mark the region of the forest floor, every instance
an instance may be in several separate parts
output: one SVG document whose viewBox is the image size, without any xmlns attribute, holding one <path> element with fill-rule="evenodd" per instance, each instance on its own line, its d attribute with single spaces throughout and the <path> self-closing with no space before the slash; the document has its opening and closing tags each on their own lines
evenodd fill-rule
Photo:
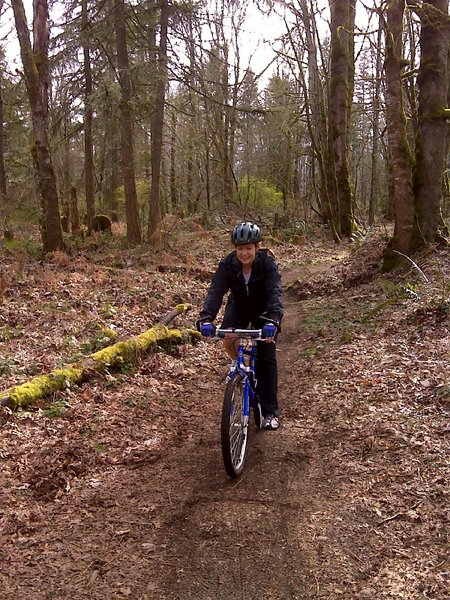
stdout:
<svg viewBox="0 0 450 600">
<path fill-rule="evenodd" d="M 319 231 L 315 236 L 275 247 L 284 282 L 286 314 L 278 346 L 282 427 L 276 432 L 254 431 L 243 478 L 230 481 L 222 467 L 219 424 L 227 361 L 219 344 L 201 342 L 147 355 L 139 364 L 91 381 L 14 414 L 3 408 L 0 417 L 0 587 L 2 600 L 83 599 L 183 600 L 448 599 L 450 586 L 449 517 L 450 302 L 449 297 L 450 255 L 444 249 L 416 259 L 429 282 L 412 265 L 402 274 L 380 275 L 384 239 L 382 232 L 371 234 L 363 243 L 334 245 Z M 227 238 L 225 230 L 211 234 L 192 224 L 189 231 L 173 228 L 165 253 L 153 254 L 147 248 L 132 252 L 98 240 L 70 255 L 59 253 L 43 264 L 19 248 L 0 251 L 0 384 L 2 390 L 99 348 L 105 341 L 105 326 L 115 331 L 119 340 L 145 331 L 178 302 L 192 302 L 193 312 L 179 317 L 173 326 L 192 325 Z"/>
</svg>

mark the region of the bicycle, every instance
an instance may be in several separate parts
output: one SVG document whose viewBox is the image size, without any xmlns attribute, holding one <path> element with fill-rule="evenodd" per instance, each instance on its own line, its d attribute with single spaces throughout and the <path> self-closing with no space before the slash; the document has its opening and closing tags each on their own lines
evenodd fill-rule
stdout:
<svg viewBox="0 0 450 600">
<path fill-rule="evenodd" d="M 242 475 L 248 450 L 248 440 L 250 416 L 250 412 L 252 408 L 256 427 L 261 429 L 263 418 L 256 390 L 256 377 L 255 373 L 257 349 L 257 342 L 265 339 L 262 335 L 262 330 L 238 329 L 216 329 L 216 339 L 222 339 L 228 335 L 234 334 L 239 338 L 236 364 L 232 371 L 228 374 L 222 410 L 221 423 L 221 442 L 223 462 L 228 475 L 233 478 L 238 478 Z M 246 347 L 246 340 L 250 340 L 250 345 Z"/>
<path fill-rule="evenodd" d="M 265 328 L 259 329 L 224 328 L 216 329 L 208 316 L 196 322 L 197 329 L 201 332 L 203 327 L 207 327 L 207 331 L 203 335 L 216 339 L 222 339 L 230 335 L 235 336 L 238 340 L 237 357 L 235 365 L 228 375 L 222 410 L 221 423 L 221 443 L 223 460 L 226 471 L 230 477 L 237 478 L 242 475 L 248 450 L 248 441 L 250 414 L 252 409 L 257 428 L 263 428 L 263 417 L 256 387 L 256 375 L 257 341 L 267 341 L 263 333 Z M 267 324 L 272 326 L 271 339 L 280 329 L 279 323 L 262 315 L 258 318 Z"/>
</svg>

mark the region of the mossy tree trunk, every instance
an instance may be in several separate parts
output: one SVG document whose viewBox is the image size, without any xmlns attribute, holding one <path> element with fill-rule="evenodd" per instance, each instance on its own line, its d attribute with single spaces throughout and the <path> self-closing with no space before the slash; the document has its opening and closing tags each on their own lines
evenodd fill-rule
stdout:
<svg viewBox="0 0 450 600">
<path fill-rule="evenodd" d="M 89 40 L 88 34 L 89 30 L 88 0 L 82 0 L 81 15 L 82 21 L 81 41 L 82 39 L 83 57 L 84 89 L 84 140 L 85 162 L 85 192 L 87 216 L 87 223 L 89 227 L 95 213 L 94 180 L 94 160 L 93 143 L 92 126 L 93 122 L 92 93 L 92 75 Z"/>
<path fill-rule="evenodd" d="M 330 73 L 328 115 L 328 187 L 331 206 L 331 214 L 337 234 L 350 237 L 353 230 L 353 200 L 350 182 L 348 152 L 348 137 L 354 81 L 354 40 L 355 0 L 342 0 L 338 2 L 330 1 L 331 25 Z"/>
<path fill-rule="evenodd" d="M 375 212 L 380 190 L 379 177 L 379 159 L 380 137 L 381 90 L 382 58 L 382 29 L 381 22 L 377 35 L 375 82 L 373 90 L 372 105 L 373 118 L 372 133 L 372 146 L 371 169 L 370 191 L 368 212 L 369 214 L 369 225 L 373 226 L 375 219 Z"/>
<path fill-rule="evenodd" d="M 299 14 L 303 23 L 308 59 L 308 84 L 302 68 L 299 69 L 299 79 L 305 99 L 306 123 L 314 152 L 312 156 L 311 167 L 311 176 L 315 189 L 318 188 L 317 198 L 320 212 L 323 222 L 329 224 L 335 241 L 339 241 L 340 237 L 332 216 L 332 212 L 327 175 L 327 109 L 318 66 L 316 41 L 317 37 L 317 27 L 315 18 L 306 0 L 300 0 L 300 7 Z M 317 167 L 319 172 L 319 186 L 315 185 L 315 175 Z M 291 37 L 291 44 L 295 49 L 295 42 Z M 296 60 L 301 66 L 301 56 Z"/>
<path fill-rule="evenodd" d="M 388 4 L 385 26 L 386 46 L 385 71 L 386 87 L 386 117 L 390 184 L 389 188 L 393 198 L 395 224 L 392 242 L 392 249 L 409 255 L 412 241 L 414 218 L 412 176 L 413 160 L 407 137 L 406 124 L 401 76 L 403 45 L 403 22 L 405 6 L 405 0 L 391 0 Z"/>
<path fill-rule="evenodd" d="M 104 107 L 102 117 L 105 124 L 105 155 L 103 175 L 102 196 L 102 204 L 104 208 L 111 216 L 116 215 L 117 217 L 119 206 L 116 191 L 119 186 L 120 180 L 120 143 L 119 138 L 120 134 L 117 127 L 115 115 L 117 106 L 114 101 L 109 100 Z"/>
<path fill-rule="evenodd" d="M 151 186 L 149 211 L 148 234 L 148 242 L 159 244 L 159 230 L 161 218 L 161 202 L 160 198 L 161 186 L 161 175 L 163 140 L 163 135 L 165 100 L 165 96 L 167 76 L 167 45 L 169 9 L 167 0 L 161 0 L 160 7 L 160 40 L 159 44 L 155 86 L 156 90 L 155 97 L 155 105 L 151 125 L 152 138 L 151 143 Z"/>
<path fill-rule="evenodd" d="M 132 109 L 131 105 L 132 97 L 131 80 L 129 70 L 129 65 L 126 35 L 126 17 L 124 0 L 115 0 L 114 5 L 118 76 L 121 89 L 121 99 L 120 103 L 121 115 L 121 147 L 122 171 L 124 186 L 127 235 L 128 242 L 133 245 L 140 244 L 142 240 L 136 189 L 134 161 L 132 115 Z"/>
<path fill-rule="evenodd" d="M 311 123 L 308 122 L 308 128 L 311 138 L 314 138 L 313 145 L 315 152 L 312 161 L 315 174 L 317 162 L 319 167 L 320 181 L 318 199 L 319 209 L 324 223 L 328 223 L 328 218 L 330 211 L 328 207 L 330 202 L 328 194 L 325 164 L 327 149 L 326 107 L 323 89 L 318 64 L 318 55 L 316 42 L 317 36 L 317 24 L 306 0 L 301 0 L 300 4 L 303 17 L 308 54 L 308 69 L 309 111 L 311 115 Z M 304 93 L 306 98 L 306 86 L 304 86 Z"/>
<path fill-rule="evenodd" d="M 413 183 L 416 218 L 414 228 L 414 245 L 418 246 L 435 242 L 440 236 L 439 232 L 441 221 L 440 211 L 442 204 L 442 184 L 446 163 L 450 123 L 444 116 L 444 110 L 447 106 L 447 97 L 449 82 L 449 33 L 448 0 L 429 0 L 421 5 L 419 12 L 421 20 L 420 46 L 421 52 L 420 68 L 417 82 L 419 87 L 418 102 L 418 127 L 416 143 L 416 159 Z"/>
<path fill-rule="evenodd" d="M 34 13 L 34 53 L 31 44 L 26 16 L 22 0 L 12 0 L 11 4 L 14 12 L 14 16 L 24 73 L 25 82 L 31 110 L 33 129 L 35 139 L 32 153 L 36 166 L 42 209 L 41 229 L 44 252 L 50 252 L 63 249 L 63 242 L 56 179 L 52 163 L 47 132 L 47 119 L 48 101 L 47 97 L 48 79 L 48 9 L 46 0 L 36 0 L 33 5 Z"/>
<path fill-rule="evenodd" d="M 177 164 L 177 115 L 174 107 L 171 111 L 170 121 L 171 125 L 170 140 L 170 188 L 171 208 L 173 213 L 177 214 L 179 201 L 176 164 Z"/>
<path fill-rule="evenodd" d="M 3 69 L 0 68 L 0 229 L 1 235 L 8 227 L 8 210 L 7 187 L 6 171 L 5 167 L 4 128 L 4 113 L 3 90 Z M 0 0 L 0 12 L 4 3 Z"/>
</svg>

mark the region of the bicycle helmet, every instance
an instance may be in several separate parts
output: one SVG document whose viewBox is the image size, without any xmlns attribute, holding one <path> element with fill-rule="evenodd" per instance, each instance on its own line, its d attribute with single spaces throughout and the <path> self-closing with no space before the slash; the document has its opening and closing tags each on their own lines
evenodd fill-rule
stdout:
<svg viewBox="0 0 450 600">
<path fill-rule="evenodd" d="M 233 231 L 231 233 L 231 240 L 233 244 L 238 245 L 243 245 L 248 244 L 257 243 L 261 241 L 261 231 L 258 225 L 254 224 L 250 222 L 242 222 L 234 227 Z"/>
</svg>

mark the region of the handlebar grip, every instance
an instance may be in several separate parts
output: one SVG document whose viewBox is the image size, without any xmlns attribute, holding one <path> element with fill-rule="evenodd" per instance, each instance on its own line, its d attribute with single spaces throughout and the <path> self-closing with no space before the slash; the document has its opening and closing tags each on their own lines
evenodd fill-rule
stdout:
<svg viewBox="0 0 450 600">
<path fill-rule="evenodd" d="M 199 331 L 200 333 L 201 324 L 205 322 L 211 322 L 211 324 L 213 320 L 211 317 L 207 316 L 202 318 L 201 318 L 196 321 L 196 325 L 197 331 Z"/>
<path fill-rule="evenodd" d="M 262 315 L 259 318 L 262 320 L 267 322 L 268 323 L 272 324 L 277 328 L 277 332 L 280 332 L 281 330 L 281 326 L 279 322 L 273 319 L 271 319 Z"/>
</svg>

